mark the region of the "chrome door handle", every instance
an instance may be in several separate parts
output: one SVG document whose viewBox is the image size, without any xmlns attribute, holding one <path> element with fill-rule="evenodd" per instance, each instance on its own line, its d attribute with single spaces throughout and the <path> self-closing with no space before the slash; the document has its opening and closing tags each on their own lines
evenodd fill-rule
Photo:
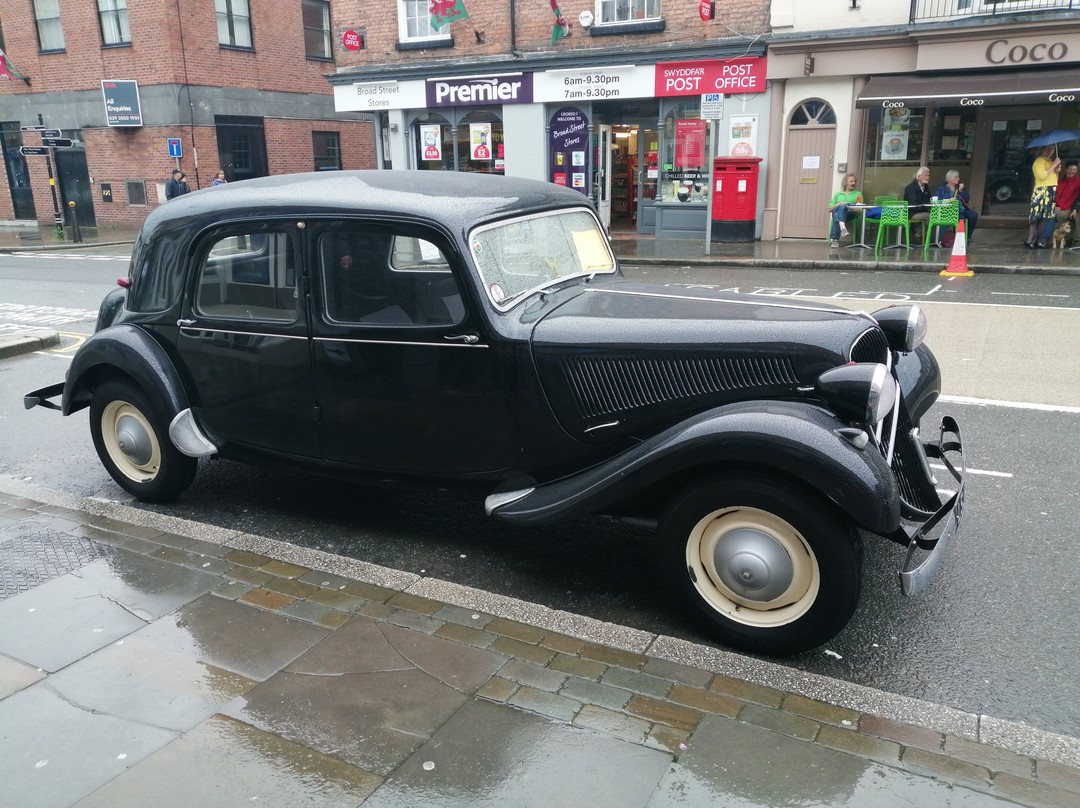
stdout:
<svg viewBox="0 0 1080 808">
<path fill-rule="evenodd" d="M 178 327 L 183 327 L 195 325 L 198 321 L 191 319 L 179 319 L 176 323 Z"/>
<path fill-rule="evenodd" d="M 444 336 L 444 339 L 451 341 L 458 341 L 467 344 L 475 344 L 479 342 L 479 338 L 476 334 L 468 333 L 470 334 L 450 335 Z"/>
</svg>

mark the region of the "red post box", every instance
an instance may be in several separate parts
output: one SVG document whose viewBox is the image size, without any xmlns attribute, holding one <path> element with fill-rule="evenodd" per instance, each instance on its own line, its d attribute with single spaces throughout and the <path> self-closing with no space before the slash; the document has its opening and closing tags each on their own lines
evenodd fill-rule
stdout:
<svg viewBox="0 0 1080 808">
<path fill-rule="evenodd" d="M 712 194 L 712 218 L 711 239 L 718 242 L 734 242 L 753 241 L 755 237 L 758 181 L 761 157 L 715 157 L 713 168 L 714 174 Z"/>
</svg>

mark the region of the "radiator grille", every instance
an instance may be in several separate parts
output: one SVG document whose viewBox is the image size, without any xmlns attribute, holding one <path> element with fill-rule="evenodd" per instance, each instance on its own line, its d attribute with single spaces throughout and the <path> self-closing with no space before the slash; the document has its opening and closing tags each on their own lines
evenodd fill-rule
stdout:
<svg viewBox="0 0 1080 808">
<path fill-rule="evenodd" d="M 940 507 L 941 502 L 933 483 L 927 479 L 913 441 L 918 439 L 911 436 L 912 424 L 904 406 L 901 406 L 896 437 L 896 445 L 891 464 L 896 479 L 901 500 L 910 507 L 923 513 L 932 513 Z M 888 452 L 888 438 L 882 440 L 882 452 Z"/>
<path fill-rule="evenodd" d="M 563 367 L 582 418 L 592 418 L 671 401 L 724 392 L 794 386 L 797 382 L 797 377 L 789 360 L 785 358 L 757 358 L 735 359 L 712 358 L 659 359 L 586 358 L 563 361 Z"/>
<path fill-rule="evenodd" d="M 864 332 L 854 341 L 849 356 L 851 362 L 873 362 L 887 364 L 887 360 L 889 349 L 887 340 L 883 332 L 878 328 L 871 328 Z"/>
</svg>

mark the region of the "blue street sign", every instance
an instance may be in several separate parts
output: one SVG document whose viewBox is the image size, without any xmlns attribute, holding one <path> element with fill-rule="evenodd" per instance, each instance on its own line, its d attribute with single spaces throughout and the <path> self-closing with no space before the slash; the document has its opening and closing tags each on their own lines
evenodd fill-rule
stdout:
<svg viewBox="0 0 1080 808">
<path fill-rule="evenodd" d="M 168 141 L 169 157 L 182 157 L 181 138 L 169 138 Z"/>
</svg>

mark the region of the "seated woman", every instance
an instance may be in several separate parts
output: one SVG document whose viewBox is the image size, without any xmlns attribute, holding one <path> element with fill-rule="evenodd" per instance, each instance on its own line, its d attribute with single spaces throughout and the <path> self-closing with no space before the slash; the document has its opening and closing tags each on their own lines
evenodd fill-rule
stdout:
<svg viewBox="0 0 1080 808">
<path fill-rule="evenodd" d="M 959 199 L 959 218 L 965 221 L 966 242 L 971 244 L 973 233 L 977 223 L 978 215 L 969 205 L 970 197 L 960 179 L 959 171 L 951 170 L 945 174 L 945 182 L 937 188 L 936 195 L 939 200 Z"/>
<path fill-rule="evenodd" d="M 848 235 L 847 222 L 854 214 L 846 207 L 849 205 L 862 204 L 863 199 L 862 192 L 855 189 L 857 178 L 855 174 L 847 174 L 843 179 L 842 189 L 836 192 L 830 201 L 829 208 L 832 222 L 830 229 L 831 246 L 838 246 L 839 239 Z"/>
</svg>

